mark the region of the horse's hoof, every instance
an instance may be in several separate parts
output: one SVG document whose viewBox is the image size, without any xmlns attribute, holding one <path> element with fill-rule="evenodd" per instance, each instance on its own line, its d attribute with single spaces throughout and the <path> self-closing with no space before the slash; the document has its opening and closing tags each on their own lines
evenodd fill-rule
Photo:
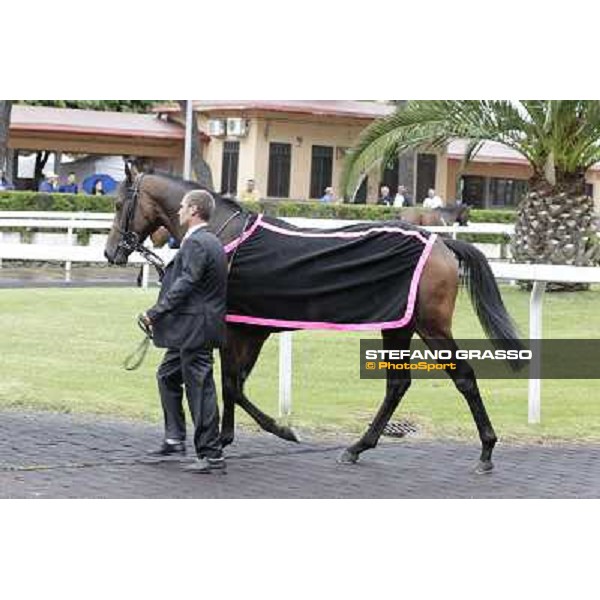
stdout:
<svg viewBox="0 0 600 600">
<path fill-rule="evenodd" d="M 494 468 L 494 466 L 491 460 L 487 461 L 482 461 L 480 460 L 474 469 L 474 473 L 478 475 L 483 475 L 491 473 Z"/>
<path fill-rule="evenodd" d="M 223 448 L 232 444 L 234 440 L 234 436 L 233 435 L 229 435 L 223 436 L 222 434 L 221 439 L 221 444 Z"/>
<path fill-rule="evenodd" d="M 337 461 L 340 464 L 355 464 L 358 460 L 359 456 L 356 452 L 352 452 L 348 449 L 346 449 L 338 456 Z"/>
<path fill-rule="evenodd" d="M 284 427 L 280 427 L 280 437 L 285 440 L 297 443 L 301 442 L 300 436 L 290 427 L 282 426 Z"/>
</svg>

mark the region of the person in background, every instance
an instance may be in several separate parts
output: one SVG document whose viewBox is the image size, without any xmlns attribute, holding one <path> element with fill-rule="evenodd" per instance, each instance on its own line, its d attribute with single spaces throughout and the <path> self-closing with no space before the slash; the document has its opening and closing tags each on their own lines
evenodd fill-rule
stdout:
<svg viewBox="0 0 600 600">
<path fill-rule="evenodd" d="M 325 188 L 325 192 L 323 196 L 320 198 L 320 202 L 327 203 L 331 203 L 335 202 L 335 196 L 334 191 L 332 186 Z"/>
<path fill-rule="evenodd" d="M 391 206 L 393 205 L 394 201 L 390 194 L 390 190 L 388 186 L 384 185 L 380 187 L 380 196 L 377 203 L 378 205 Z"/>
<path fill-rule="evenodd" d="M 260 195 L 255 185 L 255 181 L 252 177 L 246 181 L 246 189 L 242 193 L 240 197 L 240 201 L 256 201 L 260 200 Z"/>
<path fill-rule="evenodd" d="M 15 188 L 13 184 L 7 179 L 4 171 L 0 169 L 0 191 L 5 190 L 14 190 Z"/>
<path fill-rule="evenodd" d="M 394 207 L 407 207 L 412 205 L 412 202 L 408 194 L 405 186 L 399 185 L 397 193 L 394 199 Z"/>
<path fill-rule="evenodd" d="M 44 179 L 39 186 L 38 191 L 43 192 L 50 193 L 59 192 L 58 182 L 58 178 L 56 174 L 51 172 L 46 174 Z"/>
<path fill-rule="evenodd" d="M 423 201 L 423 208 L 431 209 L 435 209 L 442 208 L 444 204 L 443 200 L 438 196 L 433 188 L 428 189 L 428 196 Z"/>
<path fill-rule="evenodd" d="M 92 195 L 105 195 L 105 193 L 102 180 L 101 179 L 97 179 L 94 184 L 94 185 L 92 189 Z"/>
<path fill-rule="evenodd" d="M 74 172 L 69 172 L 67 179 L 67 183 L 59 186 L 59 192 L 61 193 L 78 194 L 78 186 L 76 182 L 76 176 Z"/>
</svg>

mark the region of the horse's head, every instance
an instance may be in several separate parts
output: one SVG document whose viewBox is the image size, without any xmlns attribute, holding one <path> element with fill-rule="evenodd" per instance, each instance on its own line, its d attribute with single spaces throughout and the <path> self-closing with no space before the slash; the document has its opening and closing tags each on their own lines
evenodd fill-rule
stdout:
<svg viewBox="0 0 600 600">
<path fill-rule="evenodd" d="M 126 179 L 118 186 L 115 204 L 115 215 L 112 227 L 109 233 L 105 248 L 105 256 L 110 264 L 124 265 L 127 263 L 129 255 L 147 238 L 149 234 L 157 229 L 159 225 L 157 212 L 144 184 L 145 175 L 132 172 L 126 163 L 125 171 Z"/>
<path fill-rule="evenodd" d="M 110 264 L 126 265 L 129 256 L 145 239 L 162 225 L 166 227 L 172 236 L 181 241 L 185 231 L 179 220 L 178 212 L 183 198 L 187 192 L 204 189 L 201 185 L 171 175 L 158 173 L 146 174 L 136 174 L 126 165 L 126 180 L 118 187 L 115 211 L 115 218 L 105 248 L 105 255 Z M 247 225 L 251 214 L 235 201 L 223 198 L 211 191 L 215 201 L 215 208 L 207 229 L 216 234 L 224 245 L 238 237 Z"/>
</svg>

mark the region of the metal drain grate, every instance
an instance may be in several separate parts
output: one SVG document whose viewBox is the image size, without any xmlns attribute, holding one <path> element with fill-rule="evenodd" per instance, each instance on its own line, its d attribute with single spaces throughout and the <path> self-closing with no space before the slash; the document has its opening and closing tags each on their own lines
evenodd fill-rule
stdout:
<svg viewBox="0 0 600 600">
<path fill-rule="evenodd" d="M 417 433 L 417 427 L 413 424 L 407 421 L 400 421 L 398 422 L 389 422 L 385 427 L 383 431 L 382 435 L 390 437 L 396 437 L 398 438 Z"/>
</svg>

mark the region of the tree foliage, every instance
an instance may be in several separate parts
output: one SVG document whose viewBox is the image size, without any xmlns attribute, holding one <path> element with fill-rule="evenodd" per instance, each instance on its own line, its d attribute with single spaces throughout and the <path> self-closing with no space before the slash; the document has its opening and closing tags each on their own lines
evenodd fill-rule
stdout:
<svg viewBox="0 0 600 600">
<path fill-rule="evenodd" d="M 148 113 L 155 104 L 165 102 L 161 100 L 19 100 L 19 104 L 60 108 L 106 111 L 121 112 Z"/>
<path fill-rule="evenodd" d="M 452 139 L 460 138 L 468 140 L 465 162 L 471 160 L 487 140 L 499 142 L 515 150 L 527 159 L 534 171 L 533 184 L 548 187 L 558 187 L 578 181 L 582 184 L 585 171 L 600 159 L 600 101 L 566 100 L 475 101 L 409 101 L 406 105 L 400 104 L 392 115 L 376 121 L 367 127 L 348 156 L 342 173 L 342 185 L 346 193 L 353 194 L 364 175 L 377 164 L 387 164 L 390 158 L 406 150 L 423 148 L 444 149 Z"/>
</svg>

